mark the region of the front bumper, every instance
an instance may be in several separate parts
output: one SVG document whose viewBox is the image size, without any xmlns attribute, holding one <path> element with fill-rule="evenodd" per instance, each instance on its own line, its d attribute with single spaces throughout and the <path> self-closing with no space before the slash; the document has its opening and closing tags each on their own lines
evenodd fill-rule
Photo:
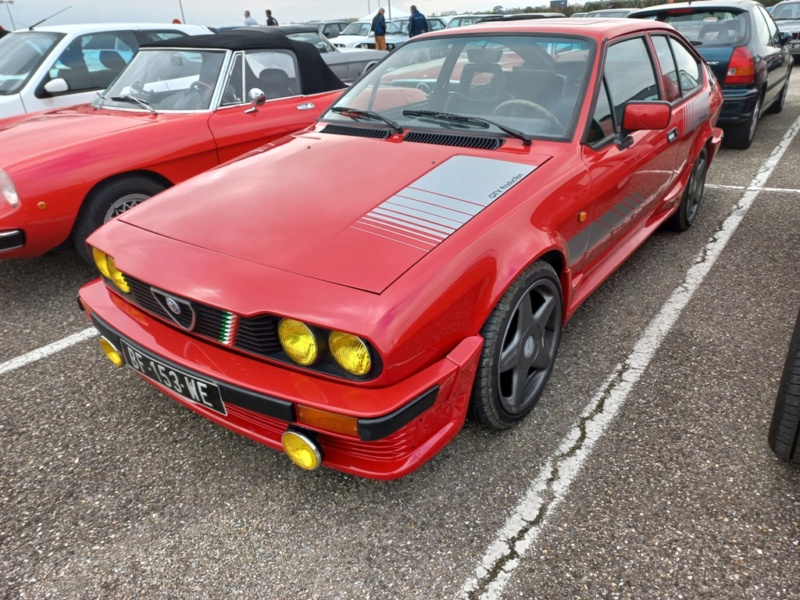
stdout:
<svg viewBox="0 0 800 600">
<path fill-rule="evenodd" d="M 408 474 L 429 460 L 457 434 L 464 421 L 483 340 L 478 335 L 465 339 L 446 357 L 404 381 L 384 388 L 370 388 L 319 378 L 246 356 L 186 335 L 124 301 L 98 279 L 80 289 L 80 302 L 92 322 L 107 340 L 120 349 L 120 339 L 143 350 L 168 365 L 219 386 L 227 415 L 190 400 L 147 377 L 147 381 L 178 402 L 217 423 L 258 442 L 282 451 L 281 436 L 290 427 L 300 426 L 314 432 L 323 451 L 323 465 L 354 475 L 378 479 L 394 479 Z M 298 405 L 358 418 L 358 437 L 331 432 L 296 422 Z"/>
</svg>

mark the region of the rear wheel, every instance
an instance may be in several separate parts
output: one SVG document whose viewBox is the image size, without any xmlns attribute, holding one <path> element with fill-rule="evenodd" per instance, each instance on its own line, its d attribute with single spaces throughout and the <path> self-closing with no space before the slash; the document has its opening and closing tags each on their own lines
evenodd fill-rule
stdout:
<svg viewBox="0 0 800 600">
<path fill-rule="evenodd" d="M 761 106 L 761 97 L 759 96 L 757 100 L 751 116 L 747 122 L 727 127 L 724 139 L 729 147 L 736 149 L 748 149 L 752 143 L 754 137 Z"/>
<path fill-rule="evenodd" d="M 775 454 L 781 459 L 800 464 L 800 446 L 798 442 L 800 437 L 800 315 L 798 315 L 785 364 L 774 408 L 769 434 L 769 444 Z"/>
<path fill-rule="evenodd" d="M 692 225 L 696 218 L 701 203 L 703 198 L 708 166 L 706 149 L 702 148 L 694 164 L 685 190 L 678 209 L 667 221 L 668 228 L 678 231 L 685 231 Z"/>
<path fill-rule="evenodd" d="M 477 371 L 470 404 L 470 416 L 483 425 L 498 429 L 506 428 L 521 420 L 534 408 L 542 393 L 552 371 L 560 340 L 562 316 L 562 299 L 560 282 L 552 266 L 542 261 L 534 263 L 519 276 L 496 305 L 481 331 L 485 341 Z"/>
<path fill-rule="evenodd" d="M 779 96 L 775 101 L 769 108 L 767 112 L 773 114 L 778 114 L 782 112 L 785 102 L 786 96 L 788 91 L 789 83 L 789 76 L 787 73 L 787 78 Z"/>
<path fill-rule="evenodd" d="M 139 176 L 131 176 L 106 182 L 97 187 L 87 197 L 82 206 L 73 229 L 72 240 L 79 253 L 86 261 L 91 263 L 92 259 L 86 246 L 86 240 L 91 233 L 105 223 L 156 194 L 165 189 L 164 185 L 150 178 Z"/>
</svg>

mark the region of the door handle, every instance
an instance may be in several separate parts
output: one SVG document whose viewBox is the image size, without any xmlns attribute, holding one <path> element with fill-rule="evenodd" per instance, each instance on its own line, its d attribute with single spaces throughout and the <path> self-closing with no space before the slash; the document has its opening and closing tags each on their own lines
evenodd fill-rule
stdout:
<svg viewBox="0 0 800 600">
<path fill-rule="evenodd" d="M 677 127 L 675 127 L 669 131 L 666 136 L 667 140 L 670 144 L 677 140 L 679 136 L 679 131 Z"/>
</svg>

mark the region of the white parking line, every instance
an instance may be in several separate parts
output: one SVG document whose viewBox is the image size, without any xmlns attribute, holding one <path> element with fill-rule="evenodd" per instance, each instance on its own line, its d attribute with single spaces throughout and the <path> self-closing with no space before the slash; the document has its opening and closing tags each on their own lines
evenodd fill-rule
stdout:
<svg viewBox="0 0 800 600">
<path fill-rule="evenodd" d="M 80 332 L 67 337 L 46 346 L 39 348 L 28 353 L 0 364 L 0 375 L 25 366 L 72 346 L 92 337 L 98 333 L 95 328 L 91 327 Z"/>
<path fill-rule="evenodd" d="M 722 185 L 720 184 L 706 184 L 707 189 L 726 189 L 742 191 L 742 190 L 771 192 L 780 193 L 800 193 L 800 189 L 784 188 L 754 187 L 751 182 L 751 186 Z"/>
<path fill-rule="evenodd" d="M 616 367 L 585 408 L 577 425 L 566 435 L 555 454 L 547 459 L 544 466 L 483 556 L 473 575 L 463 585 L 459 594 L 462 598 L 496 599 L 500 597 L 514 570 L 562 501 L 593 448 L 624 404 L 630 391 L 640 379 L 675 322 L 705 278 L 755 200 L 800 129 L 800 117 L 791 126 L 745 190 L 738 204 L 696 257 L 686 276 L 648 326 L 624 362 Z"/>
</svg>

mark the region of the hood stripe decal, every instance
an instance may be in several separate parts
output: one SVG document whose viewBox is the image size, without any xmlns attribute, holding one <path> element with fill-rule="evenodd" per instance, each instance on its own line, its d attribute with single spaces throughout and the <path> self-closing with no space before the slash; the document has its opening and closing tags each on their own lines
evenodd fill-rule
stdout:
<svg viewBox="0 0 800 600">
<path fill-rule="evenodd" d="M 535 170 L 534 166 L 494 159 L 489 159 L 467 156 L 454 156 L 407 186 L 358 219 L 351 227 L 357 230 L 393 240 L 426 252 L 430 251 Z"/>
</svg>

